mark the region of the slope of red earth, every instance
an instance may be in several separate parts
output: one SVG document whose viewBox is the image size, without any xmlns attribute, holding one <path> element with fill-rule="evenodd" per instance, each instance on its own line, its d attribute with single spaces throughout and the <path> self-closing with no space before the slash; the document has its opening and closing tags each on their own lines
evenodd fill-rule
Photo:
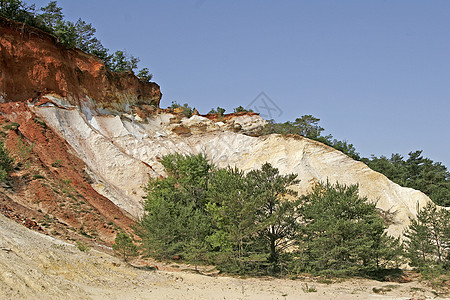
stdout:
<svg viewBox="0 0 450 300">
<path fill-rule="evenodd" d="M 121 228 L 127 230 L 134 224 L 134 220 L 106 198 L 95 191 L 89 183 L 91 182 L 84 163 L 73 154 L 69 145 L 43 122 L 30 111 L 25 103 L 16 102 L 0 104 L 0 140 L 4 141 L 6 147 L 14 158 L 16 167 L 10 175 L 10 179 L 0 186 L 0 212 L 32 229 L 66 240 L 94 241 L 99 244 L 110 245 L 113 241 L 117 232 Z"/>
</svg>

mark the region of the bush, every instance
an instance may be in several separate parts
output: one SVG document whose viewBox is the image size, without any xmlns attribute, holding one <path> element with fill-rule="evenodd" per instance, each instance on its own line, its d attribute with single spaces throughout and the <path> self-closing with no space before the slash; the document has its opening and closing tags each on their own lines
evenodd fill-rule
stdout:
<svg viewBox="0 0 450 300">
<path fill-rule="evenodd" d="M 153 77 L 153 74 L 150 73 L 148 68 L 143 68 L 138 72 L 137 76 L 140 81 L 146 82 L 150 82 Z"/>
<path fill-rule="evenodd" d="M 240 106 L 236 107 L 238 108 L 234 108 L 234 113 L 247 112 L 253 112 L 253 110 L 251 109 L 245 109 L 244 107 Z"/>
<path fill-rule="evenodd" d="M 417 219 L 411 218 L 411 223 L 404 235 L 406 236 L 405 246 L 411 266 L 417 267 L 421 272 L 432 273 L 438 271 L 438 273 L 443 272 L 450 274 L 450 212 L 444 209 L 436 207 L 437 206 L 429 202 L 423 209 L 419 210 Z"/>
<path fill-rule="evenodd" d="M 173 109 L 182 108 L 182 112 L 181 112 L 185 117 L 190 118 L 193 114 L 195 107 L 194 109 L 191 107 L 186 103 L 182 105 L 181 105 L 174 101 L 172 101 L 172 103 L 170 107 L 171 108 Z"/>
<path fill-rule="evenodd" d="M 109 54 L 109 49 L 105 48 L 99 40 L 95 36 L 96 30 L 91 24 L 87 23 L 80 18 L 76 23 L 64 20 L 64 15 L 61 7 L 58 7 L 56 1 L 50 1 L 47 6 L 40 8 L 41 13 L 37 12 L 34 5 L 28 6 L 22 1 L 18 0 L 0 0 L 0 16 L 8 18 L 19 22 L 23 22 L 29 25 L 40 29 L 55 35 L 59 42 L 68 48 L 76 47 L 87 53 L 95 55 L 102 60 L 107 68 L 114 72 L 132 71 L 137 68 L 137 63 L 139 62 L 139 58 L 132 56 L 128 56 L 122 51 L 117 51 L 113 54 Z M 149 81 L 152 75 L 149 73 L 147 68 L 144 68 L 140 77 L 138 76 L 141 80 Z"/>
<path fill-rule="evenodd" d="M 303 205 L 300 209 L 305 224 L 301 229 L 298 254 L 299 260 L 298 271 L 309 272 L 316 274 L 347 275 L 365 275 L 372 271 L 384 267 L 400 253 L 399 242 L 392 239 L 385 234 L 383 220 L 378 214 L 374 204 L 367 203 L 367 199 L 358 197 L 358 185 L 347 186 L 338 184 L 333 185 L 327 182 L 318 184 L 314 189 L 312 193 L 303 197 Z"/>
<path fill-rule="evenodd" d="M 113 246 L 112 246 L 117 255 L 119 255 L 126 262 L 128 262 L 129 258 L 133 257 L 138 256 L 138 248 L 133 242 L 131 238 L 128 234 L 124 233 L 118 233 L 115 239 L 115 242 Z"/>
<path fill-rule="evenodd" d="M 0 142 L 0 181 L 5 181 L 8 177 L 8 173 L 13 170 L 14 165 L 14 161 L 12 157 L 10 157 L 9 152 L 5 147 L 3 142 Z"/>
<path fill-rule="evenodd" d="M 203 155 L 190 155 L 173 154 L 163 157 L 161 162 L 168 176 L 164 178 L 151 179 L 148 184 L 144 215 L 141 220 L 138 232 L 147 254 L 160 259 L 170 259 L 176 255 L 196 265 L 200 263 L 214 263 L 219 270 L 230 273 L 262 275 L 271 274 L 285 274 L 289 272 L 311 272 L 317 274 L 350 275 L 367 275 L 394 264 L 401 253 L 400 241 L 392 239 L 384 233 L 385 226 L 374 205 L 366 203 L 367 199 L 358 196 L 358 187 L 326 184 L 318 184 L 312 193 L 299 199 L 296 192 L 289 187 L 298 183 L 296 174 L 280 175 L 278 170 L 267 163 L 260 168 L 246 173 L 237 169 L 219 169 L 211 165 Z"/>
<path fill-rule="evenodd" d="M 218 107 L 216 108 L 218 109 L 212 109 L 207 113 L 210 114 L 217 114 L 219 117 L 223 117 L 226 110 L 224 108 Z"/>
</svg>

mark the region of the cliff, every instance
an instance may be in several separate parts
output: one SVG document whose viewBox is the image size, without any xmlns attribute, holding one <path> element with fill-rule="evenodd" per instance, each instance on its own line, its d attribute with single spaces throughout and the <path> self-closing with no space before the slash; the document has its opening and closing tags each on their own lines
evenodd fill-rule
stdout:
<svg viewBox="0 0 450 300">
<path fill-rule="evenodd" d="M 161 98 L 159 86 L 154 83 L 143 83 L 131 74 L 114 74 L 106 70 L 99 60 L 76 49 L 67 49 L 56 42 L 54 37 L 36 29 L 4 19 L 0 19 L 0 91 L 3 102 L 21 101 L 23 103 L 5 103 L 0 108 L 4 121 L 20 123 L 17 134 L 8 133 L 14 140 L 9 145 L 17 144 L 20 135 L 35 145 L 33 151 L 49 176 L 59 177 L 67 185 L 69 173 L 61 173 L 62 169 L 54 167 L 59 160 L 79 163 L 64 164 L 70 169 L 72 186 L 88 203 L 110 222 L 121 223 L 125 228 L 130 221 L 124 211 L 136 218 L 143 214 L 142 198 L 148 177 L 165 176 L 160 157 L 173 152 L 205 154 L 212 163 L 219 167 L 237 167 L 245 171 L 253 170 L 268 162 L 280 170 L 281 174 L 296 173 L 301 182 L 295 187 L 300 193 L 307 193 L 317 181 L 339 182 L 346 185 L 359 184 L 360 194 L 376 204 L 390 222 L 389 232 L 398 237 L 409 223 L 409 218 L 417 215 L 417 208 L 425 205 L 431 200 L 424 194 L 415 190 L 401 187 L 359 162 L 328 146 L 299 136 L 284 136 L 278 135 L 258 136 L 258 131 L 267 123 L 258 115 L 253 113 L 232 114 L 224 117 L 195 115 L 189 118 L 171 110 L 157 109 Z M 48 140 L 38 135 L 59 137 L 58 156 L 52 155 L 53 147 L 48 145 Z M 75 202 L 74 207 L 82 211 L 92 212 L 85 221 L 71 226 L 82 229 L 96 214 L 87 208 L 79 208 Z M 59 213 L 49 203 L 46 210 L 64 223 L 64 208 Z M 56 196 L 48 191 L 48 203 Z M 70 201 L 76 195 L 72 197 L 62 197 L 61 201 Z M 46 126 L 37 130 L 36 124 L 42 124 Z M 105 240 L 111 240 L 111 235 L 105 235 Z M 83 172 L 89 173 L 88 180 Z M 39 207 L 28 203 L 29 207 Z"/>
<path fill-rule="evenodd" d="M 131 72 L 119 73 L 110 72 L 97 57 L 87 54 L 76 48 L 68 49 L 63 45 L 57 42 L 55 37 L 36 28 L 0 17 L 0 98 L 1 102 L 18 101 L 24 101 L 35 98 L 42 94 L 51 91 L 64 97 L 71 105 L 75 105 L 83 109 L 87 109 L 94 113 L 109 112 L 115 113 L 127 111 L 134 105 L 149 105 L 158 107 L 162 95 L 158 84 L 152 82 L 148 83 L 140 81 Z"/>
</svg>

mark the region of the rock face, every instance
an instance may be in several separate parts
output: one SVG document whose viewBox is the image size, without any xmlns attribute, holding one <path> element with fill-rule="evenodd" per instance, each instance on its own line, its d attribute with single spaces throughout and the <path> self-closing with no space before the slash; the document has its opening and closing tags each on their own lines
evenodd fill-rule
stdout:
<svg viewBox="0 0 450 300">
<path fill-rule="evenodd" d="M 100 115 L 87 119 L 80 109 L 66 109 L 55 106 L 43 106 L 35 105 L 30 107 L 67 141 L 75 150 L 77 154 L 97 175 L 101 182 L 93 185 L 96 190 L 133 215 L 138 216 L 142 214 L 141 200 L 144 193 L 143 187 L 150 176 L 164 176 L 164 170 L 158 158 L 170 153 L 204 153 L 212 163 L 220 167 L 235 166 L 246 171 L 258 168 L 267 161 L 278 168 L 282 174 L 295 173 L 300 180 L 299 185 L 293 187 L 301 193 L 309 192 L 314 184 L 321 181 L 339 182 L 343 184 L 359 184 L 361 196 L 365 196 L 389 217 L 391 221 L 389 232 L 398 237 L 409 223 L 409 217 L 415 216 L 417 207 L 422 207 L 431 200 L 424 193 L 408 188 L 402 187 L 388 180 L 385 176 L 370 169 L 364 163 L 356 161 L 336 150 L 321 143 L 298 136 L 273 135 L 257 137 L 242 134 L 243 130 L 253 132 L 265 122 L 258 116 L 234 116 L 226 120 L 215 122 L 207 118 L 195 115 L 190 118 L 185 118 L 166 112 L 152 115 L 137 122 L 135 115 L 110 116 Z M 64 102 L 61 98 L 58 102 Z"/>
<path fill-rule="evenodd" d="M 91 173 L 91 186 L 99 193 L 110 200 L 118 207 L 136 217 L 142 215 L 142 197 L 149 176 L 164 176 L 164 170 L 158 159 L 167 153 L 203 153 L 218 167 L 235 166 L 246 171 L 258 168 L 267 161 L 279 169 L 282 174 L 295 173 L 301 181 L 295 188 L 301 193 L 307 193 L 315 183 L 327 180 L 344 184 L 359 184 L 360 194 L 376 204 L 392 220 L 388 231 L 394 235 L 400 235 L 409 222 L 409 217 L 415 216 L 417 207 L 422 207 L 432 200 L 421 192 L 400 186 L 390 181 L 383 175 L 373 171 L 361 162 L 355 161 L 342 153 L 321 143 L 297 136 L 287 136 L 274 135 L 257 137 L 266 122 L 255 113 L 242 113 L 223 116 L 194 114 L 190 119 L 176 112 L 158 109 L 161 94 L 158 85 L 154 83 L 142 84 L 131 74 L 116 75 L 107 71 L 99 60 L 76 49 L 67 50 L 51 36 L 36 29 L 0 18 L 0 95 L 2 102 L 22 101 L 18 114 L 30 114 L 29 120 L 33 119 L 33 112 L 70 145 L 74 152 Z M 19 118 L 12 109 L 2 113 L 11 121 Z"/>
<path fill-rule="evenodd" d="M 160 87 L 155 83 L 145 83 L 140 81 L 131 73 L 113 73 L 105 69 L 103 63 L 96 57 L 85 53 L 77 49 L 69 49 L 58 43 L 54 37 L 38 29 L 0 17 L 0 98 L 1 102 L 10 101 L 24 101 L 34 98 L 47 91 L 51 91 L 63 96 L 69 104 L 76 105 L 82 109 L 99 113 L 106 112 L 114 113 L 128 111 L 135 105 L 150 105 L 158 107 L 161 96 Z"/>
</svg>

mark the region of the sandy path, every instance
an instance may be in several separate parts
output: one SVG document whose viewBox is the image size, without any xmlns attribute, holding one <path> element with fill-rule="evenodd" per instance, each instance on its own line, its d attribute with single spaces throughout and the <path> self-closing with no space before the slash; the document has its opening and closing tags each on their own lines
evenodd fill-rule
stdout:
<svg viewBox="0 0 450 300">
<path fill-rule="evenodd" d="M 113 299 L 231 299 L 352 299 L 435 299 L 432 289 L 419 282 L 413 282 L 400 284 L 361 279 L 357 279 L 328 285 L 324 284 L 297 280 L 263 279 L 258 278 L 242 279 L 219 276 L 215 277 L 183 272 L 147 271 L 134 268 L 107 254 L 94 250 L 82 252 L 74 246 L 30 230 L 0 215 L 0 299 L 96 299 L 100 300 Z M 392 289 L 384 294 L 374 293 L 372 289 L 384 287 Z M 306 284 L 310 288 L 315 288 L 315 292 L 306 292 Z"/>
</svg>

